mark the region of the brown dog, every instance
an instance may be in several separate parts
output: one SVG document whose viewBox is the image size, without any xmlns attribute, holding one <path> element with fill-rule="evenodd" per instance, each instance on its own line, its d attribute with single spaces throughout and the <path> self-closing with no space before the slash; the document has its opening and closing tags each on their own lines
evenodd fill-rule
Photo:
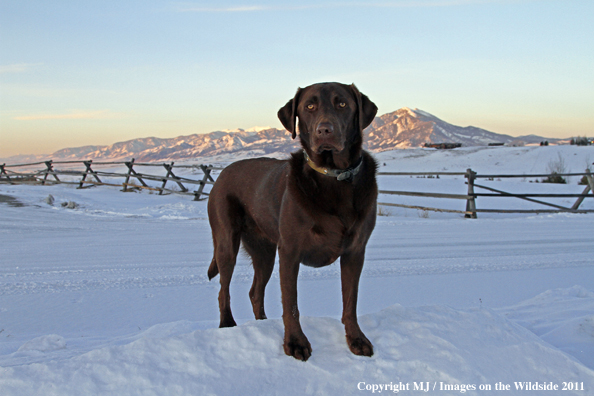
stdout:
<svg viewBox="0 0 594 396">
<path fill-rule="evenodd" d="M 265 287 L 272 274 L 277 247 L 279 254 L 284 329 L 284 349 L 286 354 L 305 361 L 311 356 L 311 346 L 300 326 L 297 302 L 297 280 L 300 263 L 314 267 L 327 266 L 340 258 L 343 305 L 342 321 L 345 326 L 347 344 L 355 355 L 373 356 L 373 347 L 358 325 L 356 311 L 359 280 L 363 265 L 366 245 L 375 225 L 376 217 L 377 186 L 375 176 L 377 166 L 373 158 L 362 149 L 362 132 L 374 119 L 378 108 L 353 85 L 334 83 L 320 83 L 298 90 L 294 98 L 278 111 L 278 118 L 290 133 L 296 138 L 296 118 L 303 151 L 293 153 L 288 160 L 261 158 L 244 160 L 233 163 L 222 171 L 211 191 L 208 206 L 208 213 L 214 241 L 214 256 L 208 271 L 209 280 L 220 273 L 221 288 L 219 293 L 220 327 L 236 326 L 231 312 L 229 287 L 240 243 L 252 258 L 254 273 L 253 283 L 249 293 L 256 319 L 265 319 L 264 302 Z"/>
</svg>

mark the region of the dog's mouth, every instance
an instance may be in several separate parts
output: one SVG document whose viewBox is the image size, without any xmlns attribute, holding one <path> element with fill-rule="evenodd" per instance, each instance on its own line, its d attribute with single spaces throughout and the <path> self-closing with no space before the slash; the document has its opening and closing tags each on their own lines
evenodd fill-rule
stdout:
<svg viewBox="0 0 594 396">
<path fill-rule="evenodd" d="M 323 144 L 325 145 L 320 145 L 317 149 L 317 153 L 321 154 L 322 152 L 327 151 L 338 151 L 336 147 L 332 146 L 333 145 Z"/>
<path fill-rule="evenodd" d="M 320 144 L 316 147 L 313 147 L 313 151 L 317 153 L 318 154 L 320 154 L 326 151 L 333 152 L 335 153 L 340 152 L 345 148 L 341 146 L 342 145 L 327 143 L 328 142 Z"/>
</svg>

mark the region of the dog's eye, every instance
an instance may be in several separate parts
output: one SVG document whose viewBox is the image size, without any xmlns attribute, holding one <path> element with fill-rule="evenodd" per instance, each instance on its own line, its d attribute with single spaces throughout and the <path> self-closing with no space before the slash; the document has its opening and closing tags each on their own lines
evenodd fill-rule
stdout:
<svg viewBox="0 0 594 396">
<path fill-rule="evenodd" d="M 346 103 L 345 102 L 341 102 L 337 105 L 341 108 L 345 108 L 346 107 Z"/>
<path fill-rule="evenodd" d="M 309 110 L 313 110 L 315 109 L 315 105 L 314 104 L 310 104 L 305 107 Z"/>
</svg>

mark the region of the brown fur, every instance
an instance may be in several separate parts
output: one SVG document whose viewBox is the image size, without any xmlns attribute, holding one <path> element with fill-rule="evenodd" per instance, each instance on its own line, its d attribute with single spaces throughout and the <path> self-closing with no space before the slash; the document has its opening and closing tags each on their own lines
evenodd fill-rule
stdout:
<svg viewBox="0 0 594 396">
<path fill-rule="evenodd" d="M 265 158 L 249 159 L 233 163 L 222 171 L 211 192 L 208 204 L 208 213 L 213 236 L 214 256 L 208 271 L 209 280 L 219 273 L 221 286 L 219 295 L 220 327 L 236 326 L 230 307 L 229 287 L 240 243 L 251 257 L 254 269 L 254 280 L 249 294 L 256 319 L 265 319 L 264 291 L 272 273 L 276 252 L 278 248 L 284 323 L 285 327 L 284 348 L 286 354 L 305 361 L 311 356 L 311 346 L 300 326 L 297 304 L 297 280 L 300 263 L 314 267 L 326 266 L 340 258 L 343 305 L 343 314 L 347 343 L 352 352 L 358 355 L 372 356 L 373 346 L 360 329 L 357 321 L 356 308 L 359 279 L 363 265 L 366 244 L 375 225 L 376 213 L 377 187 L 375 176 L 377 166 L 373 158 L 362 149 L 362 130 L 372 122 L 377 110 L 376 106 L 353 85 L 334 83 L 320 83 L 298 90 L 296 94 L 278 113 L 279 118 L 288 131 L 296 137 L 296 119 L 299 120 L 299 137 L 304 150 L 317 166 L 345 170 L 362 161 L 361 170 L 349 181 L 338 180 L 317 172 L 309 166 L 302 151 L 293 153 L 288 161 Z"/>
</svg>

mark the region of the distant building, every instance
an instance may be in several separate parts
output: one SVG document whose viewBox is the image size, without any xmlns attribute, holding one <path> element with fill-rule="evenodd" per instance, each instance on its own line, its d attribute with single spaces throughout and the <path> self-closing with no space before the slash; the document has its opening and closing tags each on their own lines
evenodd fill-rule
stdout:
<svg viewBox="0 0 594 396">
<path fill-rule="evenodd" d="M 425 143 L 424 147 L 427 148 L 446 149 L 452 149 L 462 147 L 462 143 Z"/>
</svg>

